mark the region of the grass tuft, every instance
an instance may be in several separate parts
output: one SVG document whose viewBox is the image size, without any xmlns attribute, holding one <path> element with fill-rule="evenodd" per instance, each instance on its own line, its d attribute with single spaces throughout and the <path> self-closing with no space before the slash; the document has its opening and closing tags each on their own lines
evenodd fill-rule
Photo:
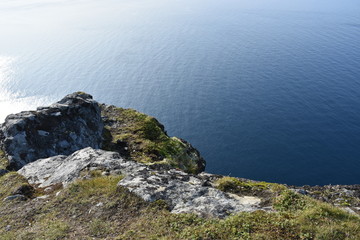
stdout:
<svg viewBox="0 0 360 240">
<path fill-rule="evenodd" d="M 5 169 L 9 166 L 9 162 L 4 152 L 4 150 L 3 152 L 0 148 L 0 169 Z"/>
<path fill-rule="evenodd" d="M 99 176 L 95 173 L 92 179 L 80 180 L 69 185 L 58 194 L 52 193 L 47 199 L 16 202 L 0 202 L 0 233 L 1 239 L 125 239 L 239 239 L 333 239 L 341 240 L 350 239 L 360 239 L 360 218 L 330 205 L 293 192 L 289 190 L 279 190 L 273 205 L 275 212 L 269 212 L 259 211 L 238 213 L 224 219 L 202 218 L 194 214 L 173 214 L 168 211 L 169 206 L 162 200 L 151 203 L 147 203 L 124 188 L 116 186 L 122 176 Z M 22 178 L 14 173 L 9 173 L 1 178 L 0 192 L 8 192 L 13 190 L 9 186 L 13 184 L 23 184 Z M 249 184 L 254 189 L 273 188 L 272 184 L 249 182 L 240 185 Z M 234 189 L 232 184 L 238 182 L 231 178 L 223 180 L 219 183 L 230 182 L 230 190 Z M 236 192 L 238 184 L 234 184 Z M 5 185 L 4 178 L 9 184 Z M 7 226 L 11 226 L 7 231 Z"/>
</svg>

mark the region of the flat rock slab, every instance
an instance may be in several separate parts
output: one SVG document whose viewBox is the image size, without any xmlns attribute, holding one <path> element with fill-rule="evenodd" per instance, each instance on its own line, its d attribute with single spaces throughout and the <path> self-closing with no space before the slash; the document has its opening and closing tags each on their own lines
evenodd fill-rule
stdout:
<svg viewBox="0 0 360 240">
<path fill-rule="evenodd" d="M 133 172 L 119 182 L 119 185 L 127 188 L 132 192 L 141 197 L 146 201 L 165 200 L 170 206 L 172 213 L 195 213 L 201 216 L 208 217 L 206 216 L 224 217 L 232 213 L 247 211 L 252 211 L 260 209 L 259 205 L 261 201 L 259 198 L 249 197 L 242 197 L 235 195 L 229 195 L 211 186 L 207 186 L 207 176 L 202 174 L 198 175 L 190 175 L 177 170 L 151 171 L 150 169 L 146 171 Z"/>
<path fill-rule="evenodd" d="M 155 169 L 150 166 L 135 162 L 123 159 L 118 153 L 101 150 L 96 150 L 89 147 L 78 151 L 69 156 L 56 156 L 38 160 L 26 165 L 17 172 L 26 177 L 31 184 L 35 184 L 41 187 L 48 187 L 55 184 L 61 183 L 65 185 L 79 178 L 83 169 L 100 169 L 105 171 L 121 173 L 126 176 L 117 184 L 120 186 L 126 188 L 131 192 L 139 196 L 146 201 L 165 200 L 171 208 L 171 212 L 176 213 L 195 213 L 202 216 L 224 217 L 230 214 L 242 211 L 252 211 L 260 209 L 260 199 L 252 197 L 240 197 L 236 195 L 229 195 L 209 185 L 208 181 L 212 174 L 203 173 L 198 175 L 191 175 L 175 169 L 161 169 L 161 167 Z"/>
<path fill-rule="evenodd" d="M 68 156 L 61 155 L 43 159 L 40 159 L 26 165 L 17 172 L 26 177 L 29 183 L 41 188 L 43 188 L 60 183 L 64 185 L 74 181 L 80 177 L 83 170 L 94 170 L 98 169 L 104 171 L 109 171 L 119 169 L 123 160 L 118 153 L 98 150 L 89 147 L 78 151 Z"/>
</svg>

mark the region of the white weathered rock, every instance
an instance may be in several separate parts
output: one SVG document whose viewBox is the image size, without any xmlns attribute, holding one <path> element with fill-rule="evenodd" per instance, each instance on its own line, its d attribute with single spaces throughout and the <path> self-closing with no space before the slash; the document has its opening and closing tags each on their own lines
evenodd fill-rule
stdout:
<svg viewBox="0 0 360 240">
<path fill-rule="evenodd" d="M 89 147 L 78 151 L 68 156 L 61 155 L 43 159 L 40 159 L 26 165 L 17 172 L 26 177 L 30 184 L 38 185 L 38 187 L 44 188 L 59 183 L 66 185 L 80 177 L 81 170 L 90 169 L 112 170 L 120 167 L 120 163 L 122 159 L 118 153 L 92 149 Z"/>
<path fill-rule="evenodd" d="M 96 150 L 89 147 L 78 151 L 69 156 L 57 156 L 38 160 L 28 164 L 17 172 L 27 178 L 30 184 L 35 184 L 41 187 L 48 187 L 55 184 L 61 183 L 66 185 L 80 177 L 80 171 L 92 169 L 92 170 L 99 169 L 110 173 L 114 172 L 122 174 L 126 176 L 117 185 L 126 188 L 131 192 L 139 196 L 146 201 L 166 200 L 173 213 L 195 213 L 202 216 L 209 216 L 224 217 L 232 213 L 243 211 L 253 211 L 259 209 L 260 199 L 252 197 L 240 197 L 236 195 L 229 195 L 207 184 L 212 175 L 210 174 L 191 175 L 174 169 L 162 169 L 158 165 L 156 170 L 150 166 L 124 159 L 117 153 L 101 150 Z"/>
<path fill-rule="evenodd" d="M 169 205 L 172 213 L 195 213 L 202 216 L 209 216 L 224 217 L 232 213 L 243 211 L 252 211 L 260 209 L 260 199 L 256 198 L 251 198 L 251 202 L 247 197 L 240 197 L 236 195 L 231 196 L 211 186 L 206 186 L 207 178 L 202 175 L 190 175 L 174 169 L 168 170 L 155 170 L 148 169 L 145 171 L 137 171 L 130 174 L 120 181 L 119 185 L 127 188 L 132 192 L 141 197 L 146 201 L 165 200 Z"/>
</svg>

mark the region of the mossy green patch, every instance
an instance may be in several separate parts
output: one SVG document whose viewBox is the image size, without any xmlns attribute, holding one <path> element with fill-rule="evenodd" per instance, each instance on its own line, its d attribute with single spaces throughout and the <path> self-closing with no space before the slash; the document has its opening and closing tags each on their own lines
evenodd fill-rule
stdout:
<svg viewBox="0 0 360 240">
<path fill-rule="evenodd" d="M 16 172 L 10 172 L 4 175 L 5 176 L 0 177 L 0 204 L 1 204 L 2 199 L 7 196 L 14 194 L 16 190 L 17 190 L 22 187 L 27 186 L 29 185 L 27 181 L 24 177 L 20 175 Z"/>
<path fill-rule="evenodd" d="M 269 212 L 259 211 L 238 213 L 224 219 L 208 218 L 202 218 L 194 214 L 173 214 L 169 212 L 167 204 L 162 200 L 151 203 L 147 203 L 125 189 L 116 185 L 122 176 L 99 176 L 96 172 L 91 179 L 77 181 L 62 189 L 59 194 L 52 193 L 47 199 L 31 200 L 19 202 L 3 202 L 0 206 L 0 233 L 1 239 L 124 239 L 248 239 L 333 239 L 341 240 L 350 239 L 360 239 L 360 221 L 359 217 L 348 213 L 340 209 L 288 190 L 284 190 L 278 194 L 274 203 L 275 212 Z M 14 172 L 7 176 L 7 181 L 14 183 L 23 182 Z M 8 186 L 0 185 L 0 191 L 9 191 Z M 263 184 L 255 186 L 263 189 Z"/>
<path fill-rule="evenodd" d="M 134 216 L 138 216 L 141 209 L 146 207 L 146 203 L 136 196 L 130 193 L 125 189 L 116 186 L 122 176 L 102 176 L 86 180 L 80 180 L 73 183 L 56 193 L 51 193 L 46 199 L 40 199 L 24 201 L 8 201 L 0 203 L 0 234 L 0 239 L 92 239 L 95 237 L 101 239 L 105 238 L 108 239 L 114 237 L 118 229 Z M 0 185 L 0 190 L 5 192 L 10 190 Z M 12 172 L 6 179 L 11 180 L 15 175 Z"/>
<path fill-rule="evenodd" d="M 285 190 L 275 199 L 274 208 L 288 217 L 292 217 L 300 228 L 302 239 L 360 239 L 360 219 L 358 215 L 351 214 L 339 208 L 333 206 L 327 203 L 321 202 L 306 196 L 295 193 L 289 190 Z"/>
<path fill-rule="evenodd" d="M 8 167 L 9 163 L 8 159 L 7 159 L 5 154 L 4 151 L 3 152 L 0 148 L 0 169 L 6 169 Z"/>
<path fill-rule="evenodd" d="M 63 239 L 68 235 L 70 228 L 69 222 L 68 224 L 65 219 L 59 218 L 58 218 L 55 214 L 51 213 L 49 214 L 45 214 L 38 219 L 36 219 L 35 223 L 32 227 L 32 230 L 28 232 L 23 235 L 24 237 L 27 236 L 31 239 L 32 239 L 57 240 Z"/>
<path fill-rule="evenodd" d="M 111 223 L 109 222 L 98 219 L 93 219 L 89 224 L 88 228 L 89 228 L 90 235 L 94 237 L 104 237 L 104 238 L 112 232 L 111 227 Z"/>
<path fill-rule="evenodd" d="M 198 152 L 190 147 L 187 143 L 175 137 L 169 137 L 166 133 L 163 125 L 158 122 L 155 118 L 131 109 L 125 109 L 112 106 L 102 106 L 102 113 L 105 124 L 103 148 L 106 150 L 117 151 L 124 154 L 136 161 L 148 164 L 167 164 L 173 167 L 181 169 L 191 173 L 196 173 L 202 171 L 199 167 L 200 156 Z"/>
<path fill-rule="evenodd" d="M 215 185 L 218 189 L 223 191 L 237 194 L 242 193 L 247 193 L 247 194 L 251 193 L 262 192 L 266 190 L 267 190 L 275 192 L 279 192 L 287 188 L 284 185 L 272 183 L 247 180 L 242 180 L 238 178 L 232 177 L 226 177 L 228 176 L 220 178 L 219 179 L 215 181 Z"/>
<path fill-rule="evenodd" d="M 274 206 L 276 210 L 283 211 L 289 211 L 304 210 L 304 209 L 307 205 L 307 203 L 305 199 L 302 195 L 296 193 L 290 190 L 285 190 L 277 197 L 275 203 L 274 201 Z"/>
<path fill-rule="evenodd" d="M 182 214 L 174 215 L 162 210 L 155 213 L 143 214 L 129 225 L 125 232 L 119 235 L 117 239 L 220 239 L 318 239 L 358 239 L 360 236 L 360 219 L 338 209 L 332 209 L 331 206 L 325 204 L 330 212 L 339 211 L 340 215 L 335 214 L 323 222 L 312 222 L 308 219 L 304 220 L 303 215 L 307 213 L 282 211 L 276 212 L 266 212 L 262 211 L 238 213 L 225 219 L 208 219 L 200 218 L 193 214 Z M 317 203 L 308 209 L 314 211 L 320 203 Z M 340 223 L 336 219 L 342 219 Z M 323 212 L 323 210 L 318 211 Z"/>
</svg>

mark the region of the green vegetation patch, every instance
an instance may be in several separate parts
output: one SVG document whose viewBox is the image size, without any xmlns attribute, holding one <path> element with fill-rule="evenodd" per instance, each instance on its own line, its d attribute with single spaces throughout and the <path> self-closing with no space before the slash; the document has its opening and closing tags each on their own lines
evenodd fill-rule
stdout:
<svg viewBox="0 0 360 240">
<path fill-rule="evenodd" d="M 181 169 L 191 173 L 196 173 L 202 170 L 198 168 L 199 154 L 194 150 L 189 150 L 190 146 L 185 142 L 175 137 L 169 137 L 164 130 L 164 126 L 158 122 L 155 118 L 131 109 L 125 109 L 112 106 L 102 106 L 102 113 L 105 125 L 103 149 L 112 151 L 116 151 L 128 156 L 132 159 L 139 162 L 149 164 L 167 164 L 173 167 Z"/>
<path fill-rule="evenodd" d="M 6 169 L 8 167 L 9 163 L 9 162 L 4 152 L 4 150 L 3 152 L 0 148 L 0 169 Z"/>
<path fill-rule="evenodd" d="M 146 202 L 124 188 L 116 186 L 122 176 L 100 176 L 94 172 L 92 179 L 75 181 L 67 187 L 51 194 L 46 199 L 36 199 L 24 201 L 6 202 L 0 202 L 0 233 L 1 239 L 143 239 L 264 239 L 333 239 L 341 240 L 350 239 L 360 239 L 360 221 L 359 217 L 348 213 L 340 209 L 288 190 L 282 190 L 275 198 L 273 207 L 277 211 L 273 212 L 258 211 L 238 213 L 224 219 L 208 218 L 202 218 L 194 214 L 173 214 L 169 212 L 167 204 L 162 200 L 151 203 Z M 13 183 L 22 183 L 21 178 L 14 173 L 10 173 L 0 178 Z M 11 191 L 11 189 L 2 182 L 0 188 L 2 192 Z M 263 184 L 255 186 L 263 189 Z"/>
<path fill-rule="evenodd" d="M 2 199 L 10 195 L 16 194 L 16 193 L 19 189 L 23 189 L 30 188 L 30 186 L 25 178 L 21 175 L 20 175 L 16 172 L 9 172 L 0 178 L 0 201 L 1 203 Z"/>
<path fill-rule="evenodd" d="M 141 199 L 125 190 L 127 189 L 116 187 L 122 176 L 102 176 L 86 180 L 80 180 L 59 191 L 52 193 L 45 198 L 36 199 L 32 199 L 25 201 L 12 201 L 0 202 L 0 239 L 95 239 L 113 239 L 127 222 L 140 214 L 140 210 L 146 208 L 147 204 Z M 10 190 L 1 185 L 0 190 L 3 192 Z M 12 179 L 13 173 L 9 173 L 7 179 L 8 180 Z"/>
<path fill-rule="evenodd" d="M 248 180 L 243 180 L 238 178 L 225 176 L 227 177 L 225 177 L 219 178 L 219 179 L 215 181 L 215 185 L 219 190 L 236 194 L 247 194 L 256 195 L 267 192 L 273 192 L 275 193 L 280 192 L 286 189 L 287 189 L 286 186 L 279 184 L 265 182 L 261 182 Z"/>
<path fill-rule="evenodd" d="M 172 214 L 163 210 L 153 213 L 144 214 L 131 223 L 123 233 L 119 235 L 117 239 L 220 239 L 300 239 L 337 239 L 341 240 L 348 239 L 360 239 L 360 219 L 342 210 L 323 203 L 311 200 L 306 207 L 301 205 L 304 210 L 283 210 L 275 212 L 268 212 L 260 211 L 239 213 L 224 219 L 207 219 L 201 218 L 193 214 Z"/>
<path fill-rule="evenodd" d="M 268 213 L 261 211 L 250 213 L 240 213 L 225 219 L 207 219 L 201 218 L 193 214 L 172 214 L 164 211 L 156 214 L 154 218 L 152 214 L 143 215 L 131 224 L 124 234 L 119 235 L 117 239 L 199 239 L 287 239 L 295 239 L 299 231 L 294 223 L 285 219 L 279 213 Z"/>
<path fill-rule="evenodd" d="M 300 233 L 301 239 L 360 239 L 360 220 L 359 216 L 347 212 L 331 205 L 311 198 L 307 196 L 301 195 L 289 190 L 285 190 L 275 199 L 274 208 L 283 214 L 293 219 L 300 228 Z"/>
</svg>

